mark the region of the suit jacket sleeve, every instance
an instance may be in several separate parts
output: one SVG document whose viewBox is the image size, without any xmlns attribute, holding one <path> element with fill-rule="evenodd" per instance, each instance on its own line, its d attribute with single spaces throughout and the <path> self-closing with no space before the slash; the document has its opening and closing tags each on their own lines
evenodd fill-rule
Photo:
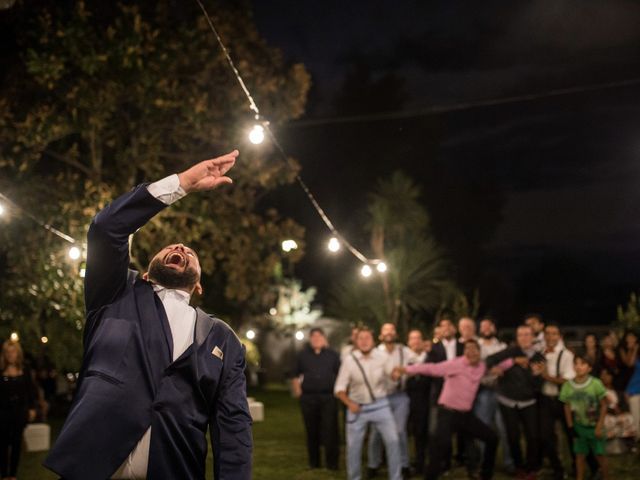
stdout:
<svg viewBox="0 0 640 480">
<path fill-rule="evenodd" d="M 493 367 L 508 359 L 523 355 L 522 350 L 517 346 L 512 346 L 514 347 L 509 347 L 487 357 L 485 362 L 488 370 Z"/>
<path fill-rule="evenodd" d="M 91 314 L 111 303 L 121 295 L 128 283 L 129 250 L 128 237 L 144 225 L 167 205 L 152 196 L 144 185 L 140 185 L 130 192 L 119 197 L 95 216 L 90 226 L 88 234 L 88 246 L 85 282 L 85 301 L 87 312 L 87 323 L 85 335 L 93 329 L 92 319 L 97 316 Z"/>
<path fill-rule="evenodd" d="M 245 358 L 244 348 L 236 336 L 230 332 L 224 352 L 224 365 L 215 403 L 210 419 L 210 428 L 214 459 L 214 479 L 219 480 L 251 480 L 252 438 L 251 427 L 252 421 L 246 397 Z"/>
</svg>

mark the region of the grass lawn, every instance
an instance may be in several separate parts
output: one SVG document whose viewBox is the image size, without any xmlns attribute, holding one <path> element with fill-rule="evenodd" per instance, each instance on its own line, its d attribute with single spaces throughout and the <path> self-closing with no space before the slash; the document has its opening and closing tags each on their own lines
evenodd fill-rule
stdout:
<svg viewBox="0 0 640 480">
<path fill-rule="evenodd" d="M 306 465 L 306 451 L 303 425 L 297 402 L 289 396 L 288 390 L 274 388 L 266 391 L 257 392 L 250 394 L 264 403 L 266 421 L 254 424 L 254 480 L 307 480 L 343 479 L 347 476 L 343 468 L 340 472 L 331 472 L 327 470 L 307 470 Z M 609 458 L 612 469 L 611 478 L 615 480 L 635 480 L 640 478 L 640 457 L 637 453 Z M 39 480 L 56 479 L 58 478 L 40 465 L 47 452 L 40 453 L 24 453 L 19 471 L 19 480 Z M 448 475 L 445 479 L 466 479 L 464 469 L 458 469 Z M 57 433 L 61 425 L 61 420 L 52 422 L 53 436 Z M 498 472 L 495 477 L 498 480 L 504 480 L 511 478 Z M 213 478 L 211 459 L 208 465 L 208 479 Z M 551 478 L 550 475 L 540 475 L 540 478 Z M 341 455 L 341 462 L 344 467 L 344 455 Z"/>
</svg>

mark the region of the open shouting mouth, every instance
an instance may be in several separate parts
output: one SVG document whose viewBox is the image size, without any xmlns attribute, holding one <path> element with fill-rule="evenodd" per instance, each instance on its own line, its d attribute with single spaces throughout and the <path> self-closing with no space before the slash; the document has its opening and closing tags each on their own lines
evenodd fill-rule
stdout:
<svg viewBox="0 0 640 480">
<path fill-rule="evenodd" d="M 188 260 L 185 254 L 181 252 L 177 251 L 173 251 L 168 253 L 164 260 L 165 265 L 170 266 L 182 268 L 186 267 Z"/>
</svg>

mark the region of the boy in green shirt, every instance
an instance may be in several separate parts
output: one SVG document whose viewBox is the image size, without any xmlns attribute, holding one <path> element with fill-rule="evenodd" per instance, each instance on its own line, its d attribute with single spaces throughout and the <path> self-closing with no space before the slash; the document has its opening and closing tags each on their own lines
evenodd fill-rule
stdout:
<svg viewBox="0 0 640 480">
<path fill-rule="evenodd" d="M 576 480 L 583 480 L 585 475 L 585 458 L 591 450 L 600 464 L 603 480 L 609 479 L 605 454 L 606 438 L 603 426 L 607 409 L 606 396 L 606 389 L 600 380 L 590 375 L 592 367 L 588 359 L 577 353 L 574 358 L 575 379 L 565 382 L 562 386 L 559 396 L 560 401 L 564 402 L 564 408 L 567 423 L 574 433 L 573 448 L 576 458 Z"/>
</svg>

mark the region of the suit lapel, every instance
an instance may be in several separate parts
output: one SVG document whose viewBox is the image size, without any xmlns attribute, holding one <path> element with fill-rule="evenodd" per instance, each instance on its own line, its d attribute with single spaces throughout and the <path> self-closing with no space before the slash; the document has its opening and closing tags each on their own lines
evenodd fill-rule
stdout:
<svg viewBox="0 0 640 480">
<path fill-rule="evenodd" d="M 154 389 L 157 389 L 165 367 L 171 363 L 173 342 L 163 305 L 159 298 L 155 293 L 151 284 L 139 278 L 134 287 L 136 295 L 135 295 L 141 331 L 145 347 L 147 366 L 152 375 Z"/>
<path fill-rule="evenodd" d="M 200 347 L 204 343 L 215 323 L 213 319 L 207 314 L 198 307 L 196 310 L 196 322 L 194 336 L 194 342 L 196 345 L 196 349 Z"/>
</svg>

